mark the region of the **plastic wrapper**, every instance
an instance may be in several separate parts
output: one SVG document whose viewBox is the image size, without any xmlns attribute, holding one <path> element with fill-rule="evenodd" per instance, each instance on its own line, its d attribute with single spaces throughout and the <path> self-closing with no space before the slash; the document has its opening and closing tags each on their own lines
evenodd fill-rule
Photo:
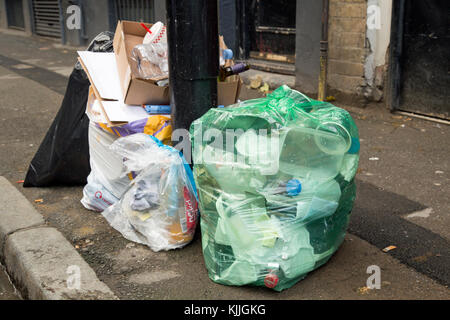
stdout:
<svg viewBox="0 0 450 320">
<path fill-rule="evenodd" d="M 166 43 L 150 43 L 136 45 L 133 49 L 131 55 L 131 59 L 133 63 L 132 70 L 136 77 L 144 79 L 156 80 L 160 80 L 168 77 L 168 49 Z"/>
<path fill-rule="evenodd" d="M 127 188 L 132 176 L 128 174 L 124 165 L 122 157 L 109 148 L 118 138 L 118 137 L 103 130 L 90 121 L 89 128 L 89 141 L 90 161 L 91 171 L 88 177 L 86 185 L 83 190 L 83 197 L 80 201 L 86 209 L 97 211 L 102 211 L 116 202 L 123 194 Z"/>
<path fill-rule="evenodd" d="M 129 170 L 124 164 L 123 157 L 111 149 L 111 145 L 120 137 L 141 133 L 152 135 L 160 139 L 165 143 L 170 143 L 171 131 L 170 118 L 158 115 L 154 115 L 147 118 L 115 127 L 109 127 L 105 124 L 97 123 L 91 121 L 89 125 L 89 141 L 90 163 L 91 171 L 88 177 L 86 185 L 83 190 L 83 196 L 81 202 L 85 208 L 100 212 L 118 201 L 127 189 L 130 182 L 135 176 L 139 168 L 132 168 Z"/>
<path fill-rule="evenodd" d="M 57 185 L 84 185 L 90 170 L 89 162 L 88 131 L 89 120 L 85 113 L 90 83 L 79 62 L 77 62 L 70 76 L 62 104 L 54 120 L 30 164 L 23 187 L 43 187 Z M 107 31 L 97 35 L 87 48 L 88 51 L 101 52 L 113 52 L 112 45 L 114 34 Z"/>
<path fill-rule="evenodd" d="M 191 125 L 191 138 L 193 143 L 194 175 L 198 188 L 201 219 L 202 245 L 206 267 L 212 280 L 220 284 L 265 286 L 278 291 L 288 288 L 327 261 L 338 248 L 344 238 L 356 192 L 354 180 L 359 161 L 359 140 L 357 128 L 349 113 L 328 103 L 313 100 L 283 85 L 265 98 L 245 101 L 228 107 L 211 109 Z"/>
<path fill-rule="evenodd" d="M 163 145 L 158 139 L 144 134 L 137 134 L 116 140 L 110 148 L 123 157 L 125 166 L 128 171 L 135 170 L 139 172 L 119 202 L 108 208 L 102 213 L 112 227 L 119 231 L 126 239 L 139 243 L 145 244 L 155 251 L 174 249 L 183 247 L 193 239 L 198 218 L 198 205 L 196 189 L 191 169 L 178 150 L 171 147 Z"/>
</svg>

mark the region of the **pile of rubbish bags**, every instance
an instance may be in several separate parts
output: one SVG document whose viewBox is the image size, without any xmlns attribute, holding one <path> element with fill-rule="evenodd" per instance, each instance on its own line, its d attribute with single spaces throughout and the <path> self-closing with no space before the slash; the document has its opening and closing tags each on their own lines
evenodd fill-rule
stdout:
<svg viewBox="0 0 450 320">
<path fill-rule="evenodd" d="M 102 52 L 101 56 L 79 52 L 83 69 L 77 64 L 71 76 L 62 106 L 30 166 L 24 186 L 45 186 L 63 184 L 84 184 L 82 203 L 87 209 L 101 213 L 113 228 L 119 231 L 126 239 L 149 246 L 154 251 L 169 250 L 184 247 L 193 239 L 197 223 L 200 219 L 204 260 L 210 278 L 217 283 L 240 286 L 245 285 L 263 286 L 279 291 L 290 287 L 313 270 L 326 263 L 343 241 L 356 193 L 354 180 L 359 160 L 359 144 L 358 129 L 348 112 L 325 102 L 316 101 L 283 85 L 265 98 L 249 100 L 220 108 L 213 107 L 190 126 L 194 172 L 180 152 L 170 146 L 172 130 L 169 105 L 143 102 L 151 88 L 165 99 L 168 73 L 165 27 L 159 22 L 144 31 L 132 21 L 118 25 L 114 46 L 132 38 L 137 44 L 125 55 L 113 46 L 112 33 L 101 33 L 87 50 Z M 230 100 L 234 103 L 239 95 L 240 79 L 231 79 L 246 66 L 233 69 L 232 52 L 223 44 L 221 48 L 221 80 L 217 86 L 234 84 Z M 106 95 L 118 95 L 119 89 L 110 91 L 109 83 L 120 89 L 121 76 L 128 80 L 125 92 L 134 91 L 115 100 Z M 133 70 L 133 76 L 116 72 L 113 80 L 106 75 L 114 69 Z M 109 63 L 105 69 L 100 68 L 103 60 Z M 141 102 L 128 105 L 126 99 Z"/>
<path fill-rule="evenodd" d="M 283 85 L 265 98 L 245 101 L 229 107 L 211 109 L 191 125 L 191 138 L 193 143 L 194 175 L 198 189 L 201 218 L 202 245 L 205 262 L 210 278 L 215 282 L 228 285 L 246 285 L 265 286 L 278 291 L 288 288 L 327 261 L 343 241 L 355 195 L 354 177 L 358 166 L 359 154 L 359 140 L 357 127 L 348 112 L 325 102 L 315 101 Z"/>
</svg>

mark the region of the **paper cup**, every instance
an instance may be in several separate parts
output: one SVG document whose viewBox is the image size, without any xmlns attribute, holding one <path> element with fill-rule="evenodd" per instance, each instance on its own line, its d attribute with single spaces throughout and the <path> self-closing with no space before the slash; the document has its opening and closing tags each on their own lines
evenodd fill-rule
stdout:
<svg viewBox="0 0 450 320">
<path fill-rule="evenodd" d="M 153 24 L 151 28 L 150 27 L 151 34 L 147 32 L 142 44 L 155 43 L 167 44 L 167 41 L 166 28 L 162 22 L 155 22 L 157 23 Z"/>
</svg>

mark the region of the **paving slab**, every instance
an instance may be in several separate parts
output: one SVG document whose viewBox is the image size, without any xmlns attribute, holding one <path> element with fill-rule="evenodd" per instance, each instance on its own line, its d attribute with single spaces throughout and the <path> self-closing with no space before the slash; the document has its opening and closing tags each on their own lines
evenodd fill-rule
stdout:
<svg viewBox="0 0 450 320">
<path fill-rule="evenodd" d="M 70 299 L 80 300 L 117 299 L 110 289 L 98 279 L 95 273 L 58 230 L 48 227 L 42 227 L 16 232 L 8 237 L 5 246 L 5 262 L 8 272 L 24 296 L 29 299 L 61 300 Z"/>
<path fill-rule="evenodd" d="M 0 252 L 2 252 L 7 235 L 19 230 L 33 227 L 45 224 L 45 222 L 41 214 L 36 211 L 36 210 L 22 194 L 4 177 L 0 176 Z"/>
<path fill-rule="evenodd" d="M 5 262 L 6 269 L 24 297 L 31 299 L 49 299 L 53 300 L 66 299 L 116 299 L 116 297 L 108 287 L 97 278 L 96 274 L 58 230 L 46 226 L 43 217 L 19 191 L 4 177 L 0 177 L 0 259 Z M 6 283 L 6 281 L 0 281 L 0 285 Z M 7 290 L 1 289 L 0 293 Z"/>
</svg>

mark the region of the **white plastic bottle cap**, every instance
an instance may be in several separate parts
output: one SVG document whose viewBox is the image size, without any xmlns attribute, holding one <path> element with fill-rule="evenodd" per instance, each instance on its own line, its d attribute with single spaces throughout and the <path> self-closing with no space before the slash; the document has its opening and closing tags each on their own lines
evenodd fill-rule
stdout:
<svg viewBox="0 0 450 320">
<path fill-rule="evenodd" d="M 162 22 L 158 21 L 150 28 L 151 34 L 147 32 L 147 33 L 144 38 L 143 43 L 144 44 L 152 43 L 156 43 L 167 44 L 167 41 L 166 28 Z"/>
</svg>

